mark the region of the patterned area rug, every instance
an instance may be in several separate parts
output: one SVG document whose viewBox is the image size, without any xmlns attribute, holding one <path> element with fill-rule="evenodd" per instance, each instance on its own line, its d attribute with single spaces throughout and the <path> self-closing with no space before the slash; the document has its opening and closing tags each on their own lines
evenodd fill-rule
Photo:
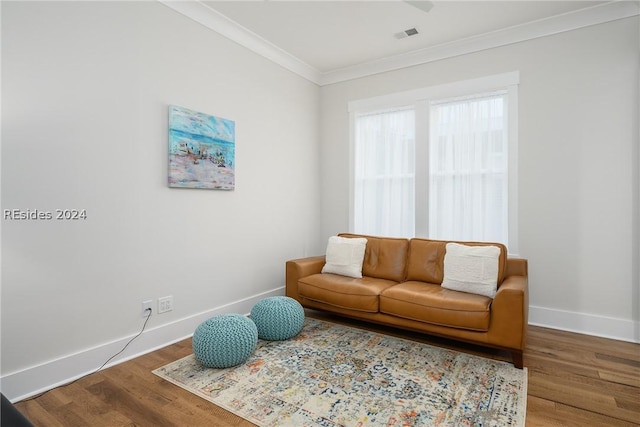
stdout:
<svg viewBox="0 0 640 427">
<path fill-rule="evenodd" d="M 155 370 L 155 374 L 259 426 L 324 426 L 524 426 L 527 394 L 527 371 L 517 369 L 509 364 L 323 321 L 307 318 L 302 333 L 288 341 L 259 341 L 257 349 L 245 364 L 226 369 L 203 368 L 191 355 Z"/>
</svg>

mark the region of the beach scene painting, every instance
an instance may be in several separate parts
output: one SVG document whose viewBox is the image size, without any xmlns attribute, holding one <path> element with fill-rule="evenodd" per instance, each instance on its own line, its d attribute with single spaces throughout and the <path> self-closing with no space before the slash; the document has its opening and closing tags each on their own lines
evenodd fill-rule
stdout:
<svg viewBox="0 0 640 427">
<path fill-rule="evenodd" d="M 235 190 L 235 122 L 230 120 L 206 114 L 177 106 L 169 105 L 169 187 L 184 188 Z"/>
</svg>

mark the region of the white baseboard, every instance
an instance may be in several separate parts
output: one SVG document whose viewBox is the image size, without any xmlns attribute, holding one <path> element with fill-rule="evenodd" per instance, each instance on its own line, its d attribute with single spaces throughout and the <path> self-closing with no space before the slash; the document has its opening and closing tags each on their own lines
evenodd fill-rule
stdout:
<svg viewBox="0 0 640 427">
<path fill-rule="evenodd" d="M 124 338 L 35 366 L 2 376 L 0 380 L 2 393 L 12 402 L 19 401 L 59 386 L 94 372 L 104 362 L 123 348 L 128 341 L 136 334 Z M 125 352 L 112 360 L 104 369 L 178 342 L 191 336 L 199 324 L 215 315 L 225 313 L 239 313 L 248 314 L 255 303 L 266 297 L 284 295 L 284 286 L 255 295 L 200 313 L 166 324 L 146 330 L 128 346 Z"/>
<path fill-rule="evenodd" d="M 580 313 L 534 306 L 529 306 L 529 324 L 532 325 L 567 331 L 629 342 L 640 343 L 640 322 L 636 321 L 608 317 L 590 314 Z"/>
<path fill-rule="evenodd" d="M 118 352 L 134 335 L 124 338 L 3 376 L 0 380 L 2 393 L 12 402 L 19 401 L 72 381 L 93 372 L 107 359 Z M 254 304 L 262 298 L 284 294 L 284 286 L 259 294 L 255 295 L 200 313 L 144 331 L 136 340 L 131 343 L 125 352 L 112 360 L 105 368 L 115 365 L 178 342 L 191 336 L 199 324 L 215 315 L 225 313 L 249 313 Z M 534 306 L 529 307 L 529 324 L 538 326 L 625 341 L 640 343 L 640 322 Z"/>
</svg>

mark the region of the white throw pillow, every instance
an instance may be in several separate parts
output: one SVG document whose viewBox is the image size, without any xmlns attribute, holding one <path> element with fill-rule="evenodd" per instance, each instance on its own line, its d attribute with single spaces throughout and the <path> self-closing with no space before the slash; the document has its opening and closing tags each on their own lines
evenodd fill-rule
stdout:
<svg viewBox="0 0 640 427">
<path fill-rule="evenodd" d="M 326 262 L 321 273 L 332 273 L 357 278 L 362 278 L 362 267 L 367 240 L 366 238 L 347 238 L 336 236 L 331 236 L 328 241 L 326 253 Z"/>
<path fill-rule="evenodd" d="M 454 243 L 447 243 L 444 261 L 444 278 L 442 284 L 443 288 L 477 294 L 489 297 L 494 299 L 497 289 L 497 281 L 499 264 L 500 248 L 495 246 L 470 246 Z"/>
</svg>

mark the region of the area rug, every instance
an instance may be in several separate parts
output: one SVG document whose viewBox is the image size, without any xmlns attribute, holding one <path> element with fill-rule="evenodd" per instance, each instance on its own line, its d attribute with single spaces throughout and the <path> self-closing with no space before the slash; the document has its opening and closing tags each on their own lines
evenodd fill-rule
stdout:
<svg viewBox="0 0 640 427">
<path fill-rule="evenodd" d="M 225 369 L 204 368 L 190 355 L 153 371 L 157 375 L 259 426 L 331 427 L 348 426 L 524 426 L 527 394 L 527 371 L 518 369 L 509 364 L 385 335 L 308 318 L 301 333 L 293 339 L 286 341 L 259 341 L 256 351 L 243 365 Z"/>
</svg>

